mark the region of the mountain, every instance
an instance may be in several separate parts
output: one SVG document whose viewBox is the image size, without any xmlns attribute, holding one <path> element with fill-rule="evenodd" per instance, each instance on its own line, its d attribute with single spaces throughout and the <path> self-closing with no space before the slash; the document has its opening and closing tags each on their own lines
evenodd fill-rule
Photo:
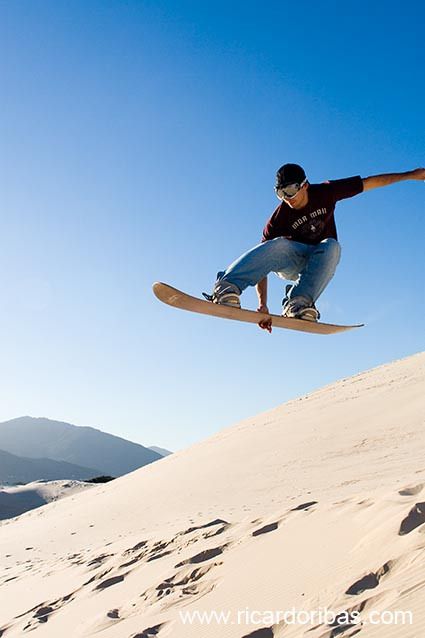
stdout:
<svg viewBox="0 0 425 638">
<path fill-rule="evenodd" d="M 58 461 L 47 458 L 35 459 L 20 457 L 0 449 L 0 484 L 9 484 L 26 483 L 34 481 L 38 479 L 52 480 L 61 479 L 68 479 L 83 480 L 95 477 L 100 474 L 99 470 L 69 463 L 62 461 Z"/>
<path fill-rule="evenodd" d="M 196 444 L 120 478 L 21 515 L 0 525 L 1 582 L 0 631 L 7 638 L 21 638 L 36 629 L 47 638 L 59 636 L 121 638 L 149 637 L 198 638 L 352 638 L 418 638 L 425 635 L 425 466 L 423 458 L 425 405 L 425 352 L 342 380 L 235 424 Z"/>
<path fill-rule="evenodd" d="M 47 458 L 79 465 L 98 468 L 99 473 L 117 477 L 132 471 L 152 462 L 162 458 L 160 454 L 141 445 L 126 440 L 91 427 L 83 427 L 44 418 L 35 418 L 27 416 L 0 423 L 0 449 L 16 455 L 31 458 Z M 37 478 L 46 478 L 44 475 Z"/>
<path fill-rule="evenodd" d="M 174 453 L 166 449 L 156 446 L 149 446 L 149 450 L 150 449 L 154 451 L 164 457 Z"/>
</svg>

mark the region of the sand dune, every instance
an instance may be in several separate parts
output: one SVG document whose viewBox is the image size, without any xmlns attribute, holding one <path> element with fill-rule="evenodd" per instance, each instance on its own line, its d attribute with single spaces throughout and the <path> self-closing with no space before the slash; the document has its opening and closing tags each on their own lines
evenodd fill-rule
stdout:
<svg viewBox="0 0 425 638">
<path fill-rule="evenodd" d="M 22 637 L 31 632 L 44 637 L 161 638 L 215 638 L 332 638 L 358 635 L 362 638 L 421 638 L 425 633 L 425 462 L 423 456 L 425 409 L 425 356 L 424 352 L 341 381 L 221 431 L 206 440 L 116 480 L 27 513 L 0 525 L 1 572 L 0 637 Z M 221 619 L 192 617 L 192 624 L 182 614 L 203 612 L 229 614 Z"/>
<path fill-rule="evenodd" d="M 54 481 L 35 481 L 19 486 L 0 486 L 0 520 L 18 516 L 25 512 L 42 506 L 46 504 L 67 496 L 78 493 L 86 489 L 92 489 L 95 484 L 74 480 L 58 480 Z"/>
</svg>

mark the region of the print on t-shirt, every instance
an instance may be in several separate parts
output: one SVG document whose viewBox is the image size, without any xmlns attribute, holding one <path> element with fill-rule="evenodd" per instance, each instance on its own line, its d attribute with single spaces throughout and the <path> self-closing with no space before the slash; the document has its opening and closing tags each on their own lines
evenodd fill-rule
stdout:
<svg viewBox="0 0 425 638">
<path fill-rule="evenodd" d="M 306 239 L 313 240 L 316 236 L 320 236 L 326 223 L 319 217 L 327 215 L 327 208 L 324 207 L 311 212 L 307 215 L 303 215 L 292 222 L 291 227 L 293 231 L 297 231 L 299 236 Z"/>
</svg>

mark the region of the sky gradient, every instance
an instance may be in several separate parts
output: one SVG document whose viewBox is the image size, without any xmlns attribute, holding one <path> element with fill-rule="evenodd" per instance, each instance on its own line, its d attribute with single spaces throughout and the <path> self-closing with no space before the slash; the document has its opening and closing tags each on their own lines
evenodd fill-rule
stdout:
<svg viewBox="0 0 425 638">
<path fill-rule="evenodd" d="M 329 338 L 274 329 L 272 336 L 252 326 L 184 313 L 160 304 L 151 293 L 151 284 L 159 279 L 195 295 L 210 290 L 216 273 L 260 240 L 263 225 L 278 203 L 273 191 L 275 169 L 285 162 L 301 163 L 312 183 L 343 177 L 409 170 L 424 165 L 424 4 L 415 1 L 407 10 L 398 2 L 309 3 L 113 1 L 11 0 L 0 3 L 0 70 L 2 86 L 0 179 L 2 196 L 0 270 L 1 397 L 0 421 L 28 414 L 96 427 L 140 443 L 177 450 L 233 423 L 343 377 L 422 350 L 425 314 L 423 229 L 425 184 L 408 181 L 370 192 L 337 204 L 336 219 L 343 252 L 336 276 L 318 302 L 324 322 L 368 324 L 363 329 Z M 269 310 L 279 312 L 283 284 L 270 275 Z M 252 288 L 242 298 L 244 307 L 256 308 L 256 295 Z"/>
</svg>

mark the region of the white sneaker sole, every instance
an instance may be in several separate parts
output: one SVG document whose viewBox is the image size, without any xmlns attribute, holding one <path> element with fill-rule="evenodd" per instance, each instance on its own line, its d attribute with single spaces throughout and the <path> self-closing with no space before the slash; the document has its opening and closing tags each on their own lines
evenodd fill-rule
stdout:
<svg viewBox="0 0 425 638">
<path fill-rule="evenodd" d="M 319 318 L 318 312 L 313 309 L 309 308 L 306 309 L 300 312 L 296 318 L 309 321 L 316 322 L 318 321 L 318 316 Z"/>
<path fill-rule="evenodd" d="M 295 314 L 282 314 L 283 317 L 303 320 L 317 322 L 319 318 L 318 312 L 311 308 L 307 308 Z"/>
</svg>

